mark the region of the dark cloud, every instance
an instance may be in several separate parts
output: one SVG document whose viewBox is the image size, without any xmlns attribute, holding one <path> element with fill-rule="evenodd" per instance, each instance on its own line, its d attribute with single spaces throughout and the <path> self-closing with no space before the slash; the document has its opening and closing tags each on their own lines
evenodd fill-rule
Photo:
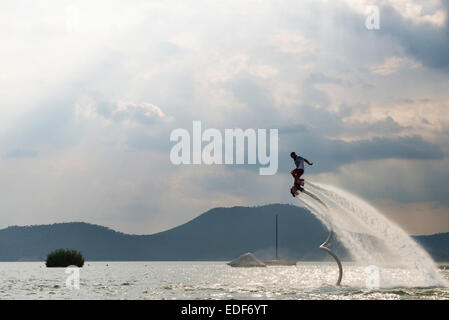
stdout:
<svg viewBox="0 0 449 320">
<path fill-rule="evenodd" d="M 32 111 L 25 114 L 16 121 L 13 128 L 4 135 L 0 137 L 0 152 L 10 157 L 27 157 L 34 156 L 42 149 L 61 149 L 78 142 L 82 135 L 77 125 L 74 120 L 74 111 L 73 113 L 74 97 L 67 97 L 48 99 L 39 103 L 37 108 Z"/>
<path fill-rule="evenodd" d="M 324 109 L 317 110 L 317 112 L 324 111 L 322 112 L 326 113 L 325 108 L 331 105 L 331 100 L 328 94 L 324 91 L 316 87 L 315 85 L 320 84 L 343 84 L 343 80 L 335 77 L 329 76 L 323 73 L 319 72 L 320 73 L 313 73 L 304 79 L 302 83 L 302 89 L 303 97 L 304 101 L 307 101 L 307 104 L 313 106 L 319 106 Z M 309 108 L 309 106 L 303 105 L 302 108 Z M 322 113 L 319 117 L 326 116 Z"/>
<path fill-rule="evenodd" d="M 235 98 L 240 102 L 248 106 L 248 112 L 242 115 L 246 119 L 232 119 L 233 123 L 229 123 L 229 127 L 235 127 L 237 123 L 249 122 L 253 128 L 262 127 L 266 124 L 268 119 L 271 122 L 279 120 L 279 112 L 273 107 L 274 103 L 270 91 L 262 83 L 250 78 L 242 76 L 239 76 L 225 84 L 225 88 L 230 91 Z"/>
<path fill-rule="evenodd" d="M 310 84 L 322 83 L 341 84 L 344 82 L 340 79 L 335 77 L 328 76 L 321 72 L 318 73 L 313 73 L 308 76 L 305 81 Z"/>
<path fill-rule="evenodd" d="M 302 94 L 304 101 L 307 101 L 307 105 L 303 105 L 304 109 L 309 107 L 308 105 L 321 107 L 320 109 L 314 108 L 317 110 L 324 110 L 322 111 L 327 112 L 322 108 L 326 108 L 331 104 L 331 100 L 328 94 L 324 91 L 319 89 L 314 86 L 314 83 L 307 83 L 307 82 L 303 84 L 302 93 Z"/>
<path fill-rule="evenodd" d="M 344 124 L 344 132 L 349 135 L 353 134 L 370 133 L 394 134 L 399 133 L 408 128 L 397 123 L 394 119 L 390 117 L 386 117 L 385 119 L 378 121 L 369 123 L 365 122 L 360 122 L 358 121 Z"/>
<path fill-rule="evenodd" d="M 38 154 L 36 151 L 23 149 L 14 149 L 5 153 L 4 157 L 7 158 L 33 158 L 37 156 Z"/>
<path fill-rule="evenodd" d="M 432 102 L 432 99 L 426 98 L 415 99 L 409 98 L 402 98 L 397 100 L 401 103 L 408 104 L 425 103 Z"/>
<path fill-rule="evenodd" d="M 255 81 L 249 78 L 238 77 L 229 82 L 227 86 L 228 88 L 238 100 L 245 103 L 250 106 L 257 106 L 261 108 L 271 108 L 269 94 L 262 89 Z"/>
<path fill-rule="evenodd" d="M 441 28 L 425 23 L 417 24 L 409 20 L 402 17 L 396 10 L 389 6 L 381 7 L 381 30 L 382 34 L 392 36 L 399 41 L 401 45 L 405 48 L 408 53 L 414 57 L 424 65 L 429 67 L 441 69 L 449 71 L 449 19 L 446 19 L 445 25 Z M 443 0 L 442 3 L 447 15 L 449 12 L 449 0 Z"/>
<path fill-rule="evenodd" d="M 338 135 L 352 136 L 372 134 L 382 135 L 387 134 L 399 133 L 408 128 L 402 126 L 391 117 L 387 117 L 381 120 L 370 122 L 366 122 L 354 120 L 348 121 L 342 121 L 346 118 L 352 116 L 357 113 L 366 113 L 369 109 L 369 104 L 355 103 L 356 104 L 341 103 L 336 111 L 330 110 L 331 100 L 327 92 L 321 89 L 315 88 L 314 84 L 319 83 L 320 80 L 325 83 L 329 81 L 336 83 L 337 79 L 329 78 L 322 74 L 319 76 L 310 77 L 303 82 L 303 92 L 308 104 L 303 104 L 298 106 L 301 121 L 314 128 L 319 129 L 321 134 L 325 136 Z"/>
<path fill-rule="evenodd" d="M 340 166 L 360 161 L 394 159 L 421 160 L 442 159 L 446 156 L 440 146 L 426 141 L 419 136 L 414 136 L 387 138 L 377 138 L 367 139 L 350 142 L 339 140 L 324 138 L 318 135 L 310 134 L 299 134 L 295 136 L 282 137 L 279 143 L 280 155 L 279 154 L 280 171 L 286 171 L 292 168 L 293 164 L 288 155 L 291 151 L 295 151 L 299 154 L 307 158 L 311 161 L 315 161 L 316 165 L 311 170 L 315 173 L 327 172 L 337 170 Z"/>
<path fill-rule="evenodd" d="M 438 145 L 425 141 L 421 136 L 409 136 L 407 137 L 385 138 L 375 138 L 368 140 L 361 140 L 359 141 L 346 143 L 346 147 L 348 151 L 352 151 L 353 155 L 350 157 L 357 160 L 366 160 L 392 158 L 405 159 L 444 159 L 444 153 Z"/>
<path fill-rule="evenodd" d="M 126 137 L 125 139 L 126 145 L 129 149 L 144 150 L 156 150 L 156 151 L 169 153 L 174 144 L 173 142 L 169 141 L 171 130 L 176 129 L 174 128 L 165 127 L 161 129 L 154 132 L 146 132 L 141 130 L 141 128 L 133 128 L 126 130 Z"/>
<path fill-rule="evenodd" d="M 337 112 L 330 111 L 326 108 L 321 107 L 319 108 L 308 105 L 302 105 L 298 107 L 301 110 L 299 119 L 310 127 L 320 130 L 320 134 L 324 136 L 337 136 L 341 135 L 348 136 L 364 136 L 372 134 L 376 135 L 395 134 L 402 132 L 409 127 L 400 125 L 391 117 L 387 117 L 383 119 L 371 122 L 361 121 L 356 119 L 349 121 L 342 121 L 347 117 L 352 115 L 356 112 L 363 112 L 368 109 L 358 104 L 354 106 L 343 105 Z"/>
<path fill-rule="evenodd" d="M 303 133 L 308 132 L 308 130 L 309 130 L 307 126 L 303 124 L 297 124 L 299 125 L 295 125 L 283 126 L 279 128 L 279 134 L 286 134 L 284 135 Z"/>
<path fill-rule="evenodd" d="M 351 104 L 343 103 L 339 105 L 339 110 L 338 112 L 341 117 L 347 117 L 352 115 L 356 112 L 367 112 L 369 109 L 369 105 L 365 104 L 358 103 L 353 105 Z"/>
<path fill-rule="evenodd" d="M 279 168 L 278 173 L 286 173 L 291 171 L 294 167 L 293 162 L 289 155 L 293 151 L 313 162 L 313 166 L 307 168 L 308 172 L 316 174 L 321 173 L 338 171 L 341 166 L 362 161 L 369 161 L 376 160 L 381 161 L 389 159 L 420 160 L 440 160 L 445 158 L 445 153 L 439 145 L 429 142 L 418 136 L 412 136 L 385 138 L 378 137 L 374 138 L 348 142 L 343 140 L 326 138 L 315 131 L 307 130 L 303 130 L 300 125 L 298 131 L 293 131 L 293 127 L 280 128 L 279 143 Z M 257 164 L 255 165 L 234 165 L 226 166 L 229 170 L 242 169 L 252 171 L 256 173 L 261 165 Z"/>
</svg>

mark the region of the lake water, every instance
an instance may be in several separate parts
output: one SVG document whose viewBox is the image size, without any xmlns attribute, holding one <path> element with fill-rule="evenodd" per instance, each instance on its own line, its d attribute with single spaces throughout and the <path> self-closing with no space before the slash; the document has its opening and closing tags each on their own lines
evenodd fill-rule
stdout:
<svg viewBox="0 0 449 320">
<path fill-rule="evenodd" d="M 0 299 L 449 299 L 449 288 L 441 287 L 422 287 L 416 288 L 408 286 L 373 289 L 367 288 L 367 273 L 364 267 L 344 263 L 344 275 L 341 287 L 334 286 L 337 276 L 337 268 L 335 264 L 322 262 L 316 263 L 309 262 L 305 263 L 298 262 L 297 266 L 272 266 L 264 268 L 231 268 L 223 262 L 87 262 L 83 268 L 79 269 L 80 283 L 79 289 L 66 287 L 66 279 L 71 274 L 66 274 L 64 268 L 46 268 L 43 262 L 1 262 L 0 267 Z M 412 280 L 406 270 L 392 268 L 388 273 L 406 283 L 408 279 Z M 449 280 L 449 270 L 440 270 L 441 274 Z"/>
</svg>

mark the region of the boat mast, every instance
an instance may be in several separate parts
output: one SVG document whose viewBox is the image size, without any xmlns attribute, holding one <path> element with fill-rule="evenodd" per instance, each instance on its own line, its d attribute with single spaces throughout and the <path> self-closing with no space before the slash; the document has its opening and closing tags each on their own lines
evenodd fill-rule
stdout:
<svg viewBox="0 0 449 320">
<path fill-rule="evenodd" d="M 276 230 L 275 235 L 276 239 L 275 237 L 275 244 L 276 256 L 276 260 L 278 260 L 278 214 L 276 214 L 275 221 L 275 226 Z"/>
</svg>

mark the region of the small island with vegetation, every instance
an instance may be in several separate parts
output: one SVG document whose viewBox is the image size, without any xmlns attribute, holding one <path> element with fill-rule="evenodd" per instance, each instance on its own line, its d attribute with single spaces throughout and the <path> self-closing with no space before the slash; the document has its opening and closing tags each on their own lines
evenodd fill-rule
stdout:
<svg viewBox="0 0 449 320">
<path fill-rule="evenodd" d="M 73 265 L 73 266 L 82 267 L 84 264 L 84 259 L 83 255 L 79 252 L 75 250 L 65 249 L 57 249 L 48 254 L 46 261 L 46 267 L 67 267 Z"/>
</svg>

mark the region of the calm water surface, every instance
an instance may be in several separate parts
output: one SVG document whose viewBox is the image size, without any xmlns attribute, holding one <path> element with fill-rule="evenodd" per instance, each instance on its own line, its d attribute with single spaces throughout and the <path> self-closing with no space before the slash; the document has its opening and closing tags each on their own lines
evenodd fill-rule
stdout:
<svg viewBox="0 0 449 320">
<path fill-rule="evenodd" d="M 71 289 L 66 286 L 67 275 L 64 268 L 46 268 L 43 262 L 1 262 L 0 267 L 0 299 L 449 299 L 449 288 L 439 287 L 392 287 L 377 289 L 367 289 L 365 268 L 352 265 L 345 265 L 342 286 L 338 287 L 334 285 L 337 278 L 337 266 L 331 263 L 299 263 L 295 266 L 272 266 L 264 268 L 231 268 L 223 262 L 87 262 L 80 270 L 80 289 Z M 407 271 L 398 269 L 390 272 L 397 278 L 407 282 Z M 443 276 L 449 280 L 449 270 L 441 270 Z"/>
</svg>

